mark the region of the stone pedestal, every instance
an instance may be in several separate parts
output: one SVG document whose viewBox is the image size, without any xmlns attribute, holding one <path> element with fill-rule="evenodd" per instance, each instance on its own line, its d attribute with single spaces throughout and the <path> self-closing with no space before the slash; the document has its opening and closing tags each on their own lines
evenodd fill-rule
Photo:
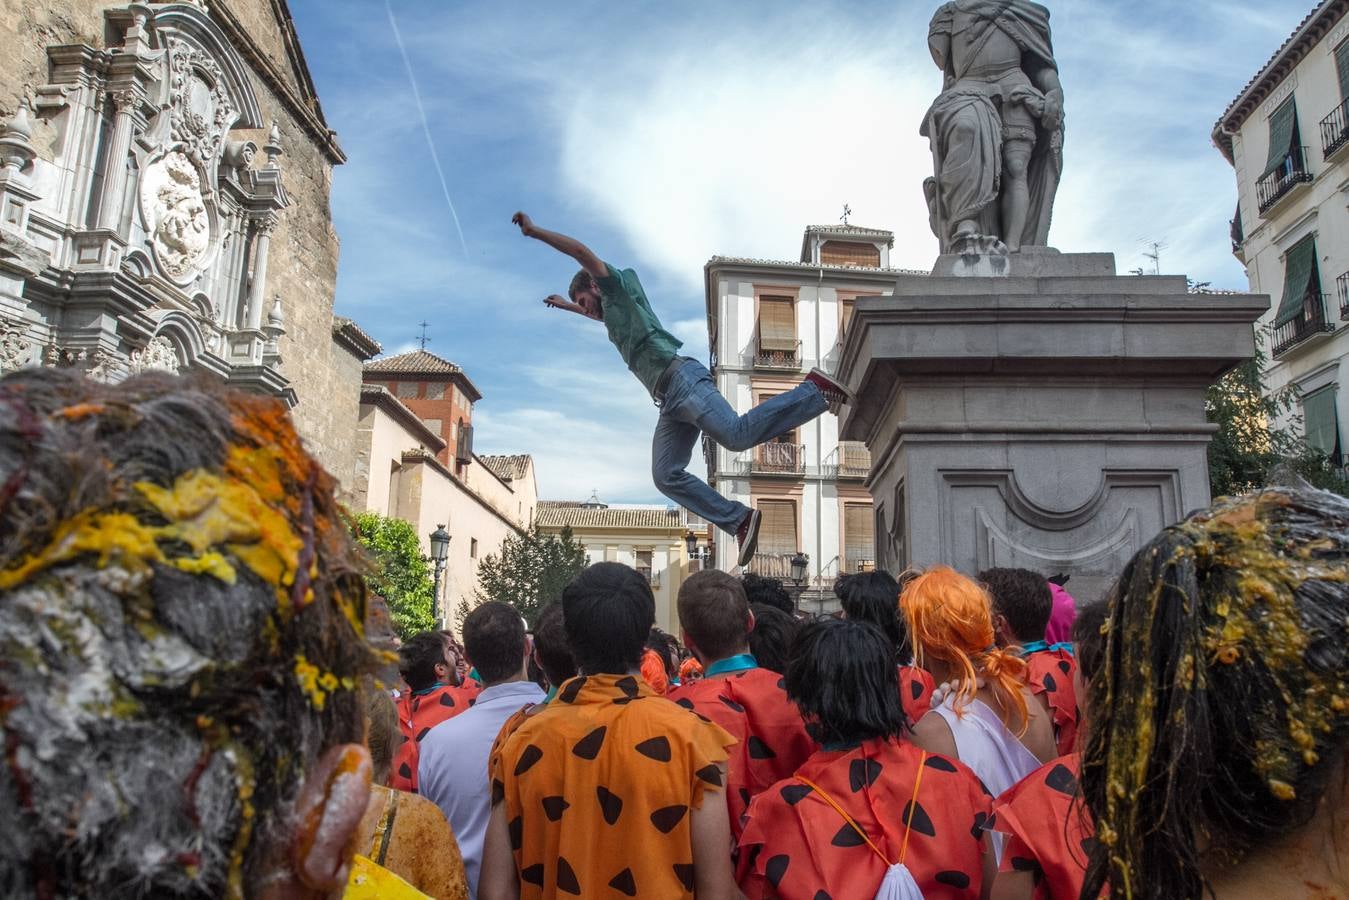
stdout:
<svg viewBox="0 0 1349 900">
<path fill-rule="evenodd" d="M 1189 294 L 1184 277 L 1116 276 L 1112 255 L 1043 252 L 1012 256 L 1005 276 L 953 275 L 978 269 L 982 261 L 943 256 L 931 276 L 900 276 L 893 296 L 858 299 L 838 374 L 858 395 L 841 419 L 841 438 L 866 441 L 874 461 L 869 486 L 875 502 L 877 564 L 895 573 L 907 565 L 949 564 L 970 575 L 989 566 L 1014 566 L 1072 575 L 1069 591 L 1082 600 L 1094 599 L 1111 583 L 1129 557 L 1157 531 L 1210 501 L 1206 449 L 1214 428 L 1205 421 L 1204 392 L 1213 380 L 1253 354 L 1253 323 L 1269 306 L 1265 296 Z"/>
</svg>

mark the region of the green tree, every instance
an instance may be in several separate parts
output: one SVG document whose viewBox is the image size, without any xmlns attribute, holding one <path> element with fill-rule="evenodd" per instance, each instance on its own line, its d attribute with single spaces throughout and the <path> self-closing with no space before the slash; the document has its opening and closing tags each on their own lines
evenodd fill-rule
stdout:
<svg viewBox="0 0 1349 900">
<path fill-rule="evenodd" d="M 534 526 L 528 532 L 508 538 L 503 544 L 500 553 L 487 556 L 479 563 L 477 596 L 480 601 L 498 601 L 507 603 L 516 608 L 532 626 L 541 610 L 550 603 L 560 599 L 563 588 L 586 567 L 587 561 L 583 546 L 575 540 L 570 529 L 565 527 L 556 535 L 540 533 Z M 465 603 L 456 611 L 459 622 L 469 611 Z"/>
<path fill-rule="evenodd" d="M 1211 491 L 1214 497 L 1244 493 L 1267 485 L 1276 472 L 1290 471 L 1317 487 L 1349 495 L 1349 483 L 1323 454 L 1307 445 L 1302 435 L 1297 392 L 1292 386 L 1277 392 L 1269 393 L 1264 377 L 1266 359 L 1257 330 L 1255 356 L 1225 375 L 1207 390 L 1206 415 L 1209 422 L 1219 426 L 1208 448 Z"/>
<path fill-rule="evenodd" d="M 412 525 L 402 520 L 367 512 L 356 515 L 356 539 L 369 551 L 375 562 L 375 572 L 367 580 L 369 590 L 385 598 L 396 632 L 404 640 L 418 633 L 438 627 L 434 615 L 433 579 L 429 561 L 422 553 L 417 533 Z"/>
</svg>

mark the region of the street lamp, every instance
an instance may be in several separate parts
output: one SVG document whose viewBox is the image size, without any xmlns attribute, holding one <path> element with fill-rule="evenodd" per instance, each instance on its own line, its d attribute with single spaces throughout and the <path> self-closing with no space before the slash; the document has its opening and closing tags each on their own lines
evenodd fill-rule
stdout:
<svg viewBox="0 0 1349 900">
<path fill-rule="evenodd" d="M 809 556 L 799 551 L 790 561 L 790 577 L 796 586 L 795 605 L 798 613 L 801 595 L 808 575 Z"/>
<path fill-rule="evenodd" d="M 444 525 L 438 524 L 436 530 L 430 534 L 431 557 L 434 564 L 433 597 L 433 617 L 440 624 L 439 606 L 441 577 L 446 563 L 451 537 Z"/>
<path fill-rule="evenodd" d="M 697 535 L 691 531 L 685 535 L 685 542 L 688 555 L 691 558 L 695 558 L 697 551 Z"/>
</svg>

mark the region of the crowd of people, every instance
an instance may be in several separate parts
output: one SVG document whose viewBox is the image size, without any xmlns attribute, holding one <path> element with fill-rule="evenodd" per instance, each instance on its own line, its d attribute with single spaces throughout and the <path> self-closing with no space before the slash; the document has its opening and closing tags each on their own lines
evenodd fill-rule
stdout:
<svg viewBox="0 0 1349 900">
<path fill-rule="evenodd" d="M 366 593 L 363 562 L 326 472 L 307 454 L 277 403 L 164 376 L 143 376 L 113 387 L 42 369 L 0 379 L 0 834 L 0 893 L 7 897 L 515 898 L 519 897 L 1042 898 L 1349 897 L 1349 771 L 1349 501 L 1307 488 L 1273 488 L 1216 503 L 1161 531 L 1130 560 L 1106 596 L 1075 605 L 1044 573 L 1002 568 L 964 574 L 943 566 L 841 578 L 837 616 L 800 616 L 778 583 L 708 569 L 686 578 L 677 597 L 678 637 L 659 631 L 649 581 L 616 562 L 589 566 L 531 624 L 507 603 L 483 603 L 463 620 L 460 641 L 440 630 L 412 636 L 393 651 L 387 616 Z"/>
</svg>

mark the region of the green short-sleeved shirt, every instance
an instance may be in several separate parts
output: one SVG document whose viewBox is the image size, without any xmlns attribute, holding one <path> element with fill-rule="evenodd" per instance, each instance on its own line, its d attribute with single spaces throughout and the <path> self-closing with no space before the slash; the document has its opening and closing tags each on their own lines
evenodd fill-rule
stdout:
<svg viewBox="0 0 1349 900">
<path fill-rule="evenodd" d="M 652 310 L 636 274 L 633 269 L 619 270 L 606 262 L 607 275 L 597 280 L 602 300 L 602 311 L 608 335 L 630 370 L 654 396 L 658 380 L 682 346 L 681 342 L 663 328 Z"/>
</svg>

